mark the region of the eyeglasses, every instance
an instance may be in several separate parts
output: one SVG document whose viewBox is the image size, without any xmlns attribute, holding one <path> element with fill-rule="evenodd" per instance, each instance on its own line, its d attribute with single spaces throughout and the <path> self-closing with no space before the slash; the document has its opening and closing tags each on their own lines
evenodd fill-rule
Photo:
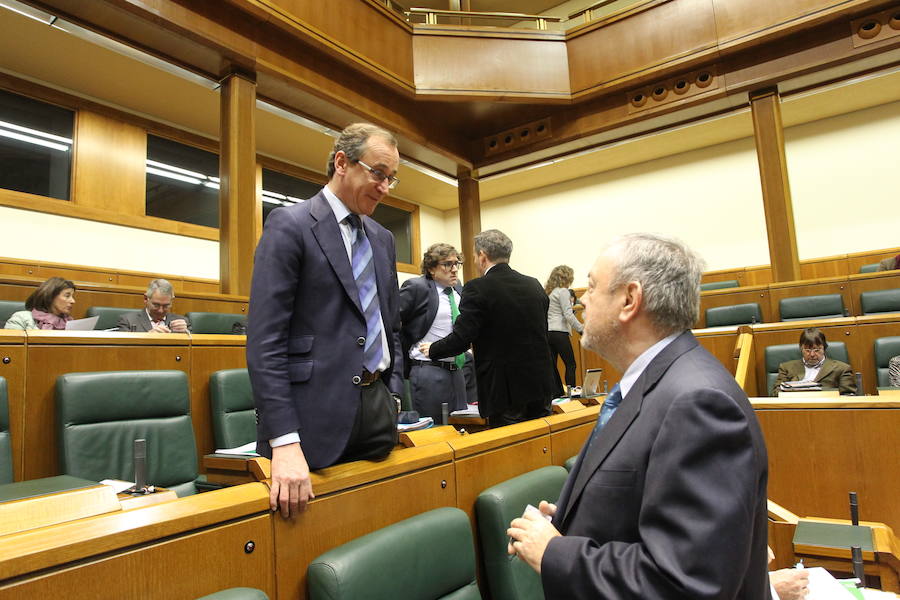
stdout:
<svg viewBox="0 0 900 600">
<path fill-rule="evenodd" d="M 360 160 L 355 161 L 367 170 L 376 182 L 380 183 L 386 180 L 388 181 L 388 189 L 394 189 L 400 181 L 396 176 L 386 174 L 381 171 L 370 166 Z"/>
<path fill-rule="evenodd" d="M 804 347 L 800 350 L 805 354 L 812 355 L 824 352 L 824 347 Z"/>
<path fill-rule="evenodd" d="M 445 261 L 437 264 L 445 269 L 450 270 L 454 268 L 461 268 L 463 264 L 462 262 L 452 261 Z"/>
</svg>

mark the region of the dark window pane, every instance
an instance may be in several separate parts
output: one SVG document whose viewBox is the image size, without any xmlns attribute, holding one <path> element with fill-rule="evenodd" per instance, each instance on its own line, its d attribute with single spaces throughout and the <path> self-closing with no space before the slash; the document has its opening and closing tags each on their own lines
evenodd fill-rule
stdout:
<svg viewBox="0 0 900 600">
<path fill-rule="evenodd" d="M 262 204 L 263 218 L 263 224 L 271 211 L 280 206 L 293 204 L 308 199 L 317 193 L 322 188 L 321 184 L 315 183 L 268 169 L 264 168 L 262 174 L 263 200 Z"/>
<path fill-rule="evenodd" d="M 148 134 L 147 190 L 146 195 L 146 215 L 211 227 L 218 228 L 219 203 L 218 156 L 212 153 Z"/>
<path fill-rule="evenodd" d="M 412 255 L 411 214 L 404 210 L 381 203 L 377 205 L 372 217 L 387 229 L 392 232 L 395 238 L 397 261 L 403 263 L 412 263 Z"/>
<path fill-rule="evenodd" d="M 69 199 L 71 152 L 74 117 L 73 111 L 0 90 L 0 188 L 18 191 L 65 200 Z"/>
</svg>

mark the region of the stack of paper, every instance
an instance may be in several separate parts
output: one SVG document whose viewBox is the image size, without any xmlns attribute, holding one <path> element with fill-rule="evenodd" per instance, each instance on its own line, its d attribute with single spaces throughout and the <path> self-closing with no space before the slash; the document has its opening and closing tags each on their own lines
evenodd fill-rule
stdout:
<svg viewBox="0 0 900 600">
<path fill-rule="evenodd" d="M 432 426 L 434 422 L 432 417 L 424 417 L 419 419 L 416 423 L 404 424 L 398 424 L 397 428 L 399 432 L 406 432 L 419 430 L 428 428 Z"/>
<path fill-rule="evenodd" d="M 780 386 L 780 391 L 821 391 L 822 387 L 820 383 L 812 381 L 795 381 L 791 382 L 782 382 Z"/>
</svg>

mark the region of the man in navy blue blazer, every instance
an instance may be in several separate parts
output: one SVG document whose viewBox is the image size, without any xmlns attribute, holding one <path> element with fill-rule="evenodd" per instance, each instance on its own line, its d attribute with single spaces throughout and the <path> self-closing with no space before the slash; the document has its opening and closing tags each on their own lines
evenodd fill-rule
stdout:
<svg viewBox="0 0 900 600">
<path fill-rule="evenodd" d="M 257 452 L 272 459 L 270 507 L 289 517 L 303 510 L 313 495 L 309 471 L 352 460 L 386 458 L 396 443 L 397 404 L 393 395 L 402 391 L 398 284 L 393 234 L 369 217 L 395 183 L 399 159 L 396 138 L 385 130 L 370 124 L 352 124 L 345 129 L 335 143 L 327 165 L 328 183 L 319 193 L 304 202 L 271 211 L 256 251 L 248 317 L 247 360 L 257 414 Z"/>
</svg>

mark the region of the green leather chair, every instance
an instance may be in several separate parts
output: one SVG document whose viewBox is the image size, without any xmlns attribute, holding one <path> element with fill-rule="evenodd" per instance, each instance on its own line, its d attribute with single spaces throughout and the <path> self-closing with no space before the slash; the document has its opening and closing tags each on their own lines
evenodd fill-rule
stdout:
<svg viewBox="0 0 900 600">
<path fill-rule="evenodd" d="M 858 273 L 868 273 L 877 272 L 879 267 L 879 263 L 873 263 L 869 264 L 862 265 L 859 269 Z"/>
<path fill-rule="evenodd" d="M 197 492 L 195 481 L 199 474 L 191 419 L 187 376 L 183 371 L 167 370 L 162 371 L 131 371 L 68 373 L 58 377 L 56 387 L 59 444 L 61 470 L 67 474 L 96 481 L 109 478 L 133 481 L 133 440 L 140 438 L 147 439 L 147 483 L 174 490 L 180 497 Z"/>
<path fill-rule="evenodd" d="M 781 321 L 787 321 L 809 319 L 817 319 L 841 317 L 845 316 L 843 297 L 839 294 L 820 295 L 790 298 L 785 298 L 779 301 L 779 312 Z"/>
<path fill-rule="evenodd" d="M 210 394 L 213 426 L 216 448 L 232 448 L 246 444 L 256 439 L 256 417 L 248 370 L 244 368 L 218 371 L 210 375 Z"/>
<path fill-rule="evenodd" d="M 573 469 L 577 461 L 578 455 L 575 455 L 566 460 L 564 464 L 564 467 L 567 472 L 571 472 Z"/>
<path fill-rule="evenodd" d="M 784 344 L 765 347 L 766 382 L 766 388 L 770 396 L 777 396 L 777 391 L 772 391 L 779 372 L 779 365 L 784 362 L 801 358 L 801 353 L 798 344 Z M 828 347 L 826 351 L 826 356 L 830 358 L 835 359 L 850 364 L 846 346 L 844 342 L 828 342 Z"/>
<path fill-rule="evenodd" d="M 119 318 L 124 314 L 136 313 L 143 309 L 126 309 L 119 307 L 92 306 L 87 309 L 86 317 L 100 316 L 94 328 L 96 330 L 104 330 L 116 328 Z"/>
<path fill-rule="evenodd" d="M 363 536 L 322 554 L 310 563 L 307 570 L 309 600 L 395 600 L 399 599 L 422 600 L 476 600 L 481 598 L 475 575 L 475 556 L 469 519 L 461 509 L 446 507 L 426 512 Z"/>
<path fill-rule="evenodd" d="M 736 280 L 728 280 L 724 281 L 720 281 L 704 283 L 700 284 L 700 290 L 703 291 L 731 288 L 739 287 L 739 282 Z"/>
<path fill-rule="evenodd" d="M 4 327 L 6 322 L 13 313 L 20 311 L 25 310 L 25 303 L 18 301 L 12 301 L 0 300 L 0 328 Z"/>
<path fill-rule="evenodd" d="M 0 484 L 12 483 L 13 479 L 12 446 L 11 441 L 7 385 L 6 379 L 0 376 Z"/>
<path fill-rule="evenodd" d="M 759 303 L 747 303 L 742 304 L 709 308 L 706 311 L 706 326 L 709 327 L 740 325 L 762 322 L 762 315 Z"/>
<path fill-rule="evenodd" d="M 189 321 L 191 332 L 195 334 L 232 334 L 235 323 L 240 323 L 246 326 L 247 316 L 243 314 L 217 313 L 206 312 L 190 312 L 185 315 Z"/>
<path fill-rule="evenodd" d="M 895 312 L 900 312 L 900 289 L 883 290 L 863 292 L 860 294 L 861 308 L 863 315 L 878 313 Z"/>
<path fill-rule="evenodd" d="M 202 597 L 195 600 L 269 600 L 267 595 L 260 590 L 254 588 L 238 587 L 219 591 Z"/>
<path fill-rule="evenodd" d="M 512 558 L 507 554 L 508 536 L 506 532 L 512 520 L 522 515 L 527 505 L 538 506 L 541 500 L 556 502 L 568 475 L 567 469 L 557 466 L 548 466 L 518 476 L 484 490 L 476 500 L 476 513 L 485 575 L 488 582 L 492 600 L 540 600 L 544 598 L 540 576 L 524 561 Z"/>
<path fill-rule="evenodd" d="M 877 384 L 878 387 L 891 387 L 889 376 L 889 362 L 892 357 L 900 355 L 900 336 L 877 338 L 874 343 L 874 350 Z"/>
</svg>

